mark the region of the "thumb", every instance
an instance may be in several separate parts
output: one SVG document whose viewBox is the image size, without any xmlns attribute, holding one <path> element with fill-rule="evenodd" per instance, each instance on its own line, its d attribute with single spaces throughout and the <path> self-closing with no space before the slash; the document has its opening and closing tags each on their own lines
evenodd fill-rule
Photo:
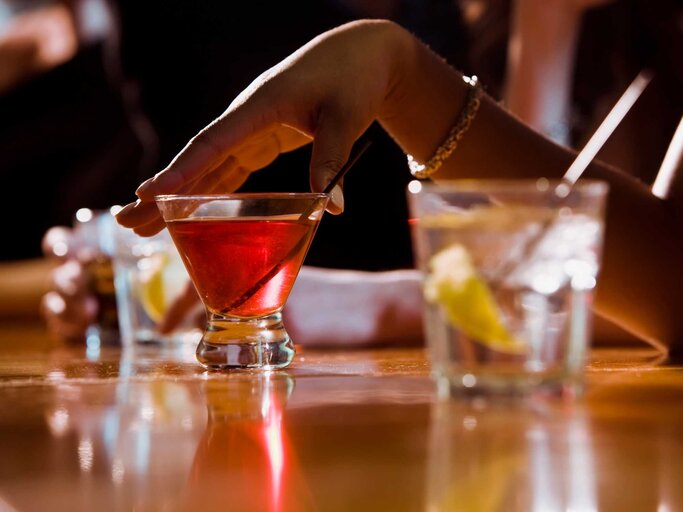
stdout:
<svg viewBox="0 0 683 512">
<path fill-rule="evenodd" d="M 313 143 L 310 170 L 311 189 L 315 192 L 322 192 L 347 160 L 354 141 L 353 132 L 345 124 L 338 119 L 328 118 L 321 121 L 316 131 Z M 338 214 L 344 211 L 344 201 L 341 184 L 337 184 L 332 191 L 327 209 L 331 214 Z"/>
</svg>

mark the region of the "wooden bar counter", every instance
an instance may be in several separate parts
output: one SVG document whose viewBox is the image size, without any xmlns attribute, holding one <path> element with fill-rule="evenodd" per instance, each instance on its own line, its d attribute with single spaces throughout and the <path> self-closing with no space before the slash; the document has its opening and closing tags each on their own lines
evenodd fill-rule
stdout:
<svg viewBox="0 0 683 512">
<path fill-rule="evenodd" d="M 194 362 L 193 346 L 135 349 L 53 346 L 36 336 L 3 329 L 3 338 L 16 337 L 0 349 L 0 511 L 554 511 L 683 511 L 683 368 L 661 363 L 656 352 L 646 348 L 596 349 L 590 355 L 585 396 L 577 400 L 550 399 L 524 404 L 437 400 L 424 349 L 300 350 L 291 367 L 281 372 L 206 372 Z"/>
</svg>

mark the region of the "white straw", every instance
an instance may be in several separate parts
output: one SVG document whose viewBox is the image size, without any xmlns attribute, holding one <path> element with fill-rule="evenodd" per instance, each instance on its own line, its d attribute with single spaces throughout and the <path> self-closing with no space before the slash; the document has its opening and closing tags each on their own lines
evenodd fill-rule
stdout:
<svg viewBox="0 0 683 512">
<path fill-rule="evenodd" d="M 683 159 L 683 116 L 676 130 L 673 138 L 669 146 L 652 187 L 652 192 L 656 197 L 665 198 L 668 196 L 669 191 L 676 169 L 680 166 Z"/>
<path fill-rule="evenodd" d="M 564 175 L 564 180 L 568 182 L 572 185 L 578 180 L 586 168 L 595 157 L 603 145 L 628 112 L 652 79 L 651 73 L 642 70 L 633 81 L 583 148 L 576 157 Z"/>
<path fill-rule="evenodd" d="M 571 189 L 587 167 L 639 97 L 653 77 L 649 72 L 641 71 L 625 91 L 584 147 L 578 154 L 564 175 L 564 183 L 555 189 L 555 198 L 561 204 L 568 195 Z M 540 230 L 525 243 L 521 258 L 511 258 L 501 269 L 498 273 L 500 280 L 504 280 L 515 271 L 519 264 L 527 260 L 529 256 L 533 253 L 544 238 L 552 225 L 557 220 L 557 216 L 549 216 Z"/>
</svg>

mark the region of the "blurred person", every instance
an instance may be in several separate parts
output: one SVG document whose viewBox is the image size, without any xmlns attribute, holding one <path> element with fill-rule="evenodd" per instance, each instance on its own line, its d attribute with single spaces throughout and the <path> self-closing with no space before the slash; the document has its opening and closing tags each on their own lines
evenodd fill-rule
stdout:
<svg viewBox="0 0 683 512">
<path fill-rule="evenodd" d="M 232 191 L 241 186 L 250 174 L 274 160 L 278 155 L 312 143 L 310 170 L 311 189 L 321 191 L 348 156 L 352 143 L 375 120 L 418 162 L 428 161 L 463 106 L 470 87 L 456 70 L 407 31 L 389 21 L 367 20 L 350 23 L 322 34 L 255 79 L 216 120 L 199 132 L 165 169 L 136 189 L 139 200 L 126 206 L 118 215 L 119 222 L 145 236 L 164 228 L 152 197 L 160 193 Z M 610 205 L 607 212 L 604 263 L 595 310 L 661 349 L 675 347 L 681 340 L 681 321 L 677 309 L 683 288 L 680 273 L 671 272 L 683 256 L 681 197 L 673 192 L 666 200 L 653 196 L 647 187 L 616 168 L 594 161 L 584 176 L 607 181 L 611 188 Z M 436 180 L 458 177 L 502 177 L 513 178 L 560 177 L 574 156 L 573 152 L 555 144 L 532 130 L 485 94 L 475 120 L 456 151 L 432 177 Z M 340 186 L 331 194 L 330 212 L 339 214 L 344 208 Z"/>
<path fill-rule="evenodd" d="M 38 74 L 49 70 L 73 58 L 77 51 L 78 39 L 72 13 L 66 5 L 55 3 L 46 3 L 38 8 L 27 9 L 18 2 L 3 1 L 0 19 L 0 64 L 4 72 L 0 76 L 0 94 L 4 94 Z M 31 6 L 27 1 L 26 5 Z"/>
<path fill-rule="evenodd" d="M 116 46 L 115 13 L 105 0 L 50 0 L 30 2 L 3 2 L 4 28 L 0 34 L 0 59 L 5 59 L 0 89 L 0 151 L 3 155 L 2 180 L 11 188 L 31 192 L 31 201 L 25 205 L 16 195 L 6 198 L 6 206 L 11 214 L 2 219 L 2 232 L 12 243 L 4 244 L 0 258 L 5 261 L 40 257 L 42 233 L 55 224 L 70 225 L 76 210 L 81 207 L 104 208 L 123 200 L 127 187 L 149 175 L 155 160 L 148 155 L 153 146 L 144 118 L 133 101 L 126 97 Z"/>
<path fill-rule="evenodd" d="M 41 240 L 47 228 L 56 224 L 71 225 L 75 210 L 83 206 L 102 208 L 127 197 L 129 187 L 150 174 L 155 162 L 150 154 L 154 146 L 153 137 L 135 102 L 125 95 L 117 48 L 115 12 L 106 0 L 40 0 L 28 1 L 0 0 L 0 152 L 3 156 L 0 177 L 9 188 L 30 193 L 29 202 L 21 201 L 19 195 L 9 194 L 4 200 L 6 212 L 1 225 L 5 241 L 0 252 L 0 317 L 8 320 L 37 315 L 40 298 L 48 288 L 55 262 L 41 257 Z"/>
<path fill-rule="evenodd" d="M 535 0 L 518 0 L 513 2 L 509 36 L 507 43 L 507 69 L 504 85 L 506 106 L 528 124 L 558 142 L 567 145 L 571 143 L 569 130 L 572 92 L 576 50 L 580 34 L 583 15 L 586 9 L 604 4 L 610 0 L 554 0 L 543 2 Z"/>
<path fill-rule="evenodd" d="M 471 32 L 471 52 L 474 72 L 487 84 L 487 91 L 530 126 L 561 144 L 576 147 L 582 146 L 635 75 L 642 69 L 652 70 L 655 78 L 634 107 L 600 151 L 598 158 L 611 164 L 649 184 L 654 180 L 683 109 L 683 69 L 680 58 L 683 47 L 683 34 L 679 27 L 683 6 L 679 0 L 663 0 L 656 2 L 636 0 L 464 0 L 466 23 Z"/>
</svg>

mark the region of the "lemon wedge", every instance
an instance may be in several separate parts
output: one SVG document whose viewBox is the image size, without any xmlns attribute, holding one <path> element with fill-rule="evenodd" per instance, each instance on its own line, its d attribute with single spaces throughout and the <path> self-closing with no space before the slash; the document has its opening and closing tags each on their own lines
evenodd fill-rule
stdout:
<svg viewBox="0 0 683 512">
<path fill-rule="evenodd" d="M 185 270 L 179 256 L 169 253 L 156 253 L 151 256 L 140 261 L 137 286 L 140 302 L 146 314 L 155 322 L 160 322 L 168 306 L 174 298 L 178 296 L 182 290 L 187 279 Z"/>
<path fill-rule="evenodd" d="M 424 295 L 427 302 L 441 305 L 449 322 L 468 336 L 495 350 L 511 353 L 523 353 L 526 349 L 526 345 L 512 336 L 504 325 L 493 295 L 485 281 L 479 276 L 465 247 L 459 244 L 454 244 L 434 255 L 429 262 L 430 271 L 424 283 Z"/>
</svg>

